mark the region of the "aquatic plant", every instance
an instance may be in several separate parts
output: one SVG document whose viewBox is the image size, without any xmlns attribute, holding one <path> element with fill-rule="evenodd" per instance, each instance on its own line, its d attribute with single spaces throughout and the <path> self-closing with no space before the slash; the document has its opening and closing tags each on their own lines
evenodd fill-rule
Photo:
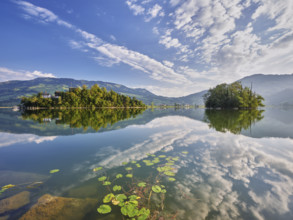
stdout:
<svg viewBox="0 0 293 220">
<path fill-rule="evenodd" d="M 121 215 L 127 218 L 140 220 L 164 218 L 164 203 L 167 191 L 166 187 L 162 184 L 163 181 L 172 182 L 176 181 L 175 177 L 176 173 L 175 163 L 181 158 L 177 156 L 175 157 L 160 154 L 162 155 L 157 156 L 153 154 L 147 154 L 148 158 L 141 161 L 145 164 L 144 169 L 151 170 L 150 176 L 142 181 L 139 176 L 134 175 L 135 168 L 142 168 L 138 161 L 124 162 L 121 165 L 129 165 L 123 169 L 128 173 L 124 174 L 119 173 L 114 175 L 112 182 L 119 181 L 122 183 L 118 185 L 114 185 L 112 188 L 106 187 L 109 193 L 104 196 L 102 200 L 104 204 L 100 204 L 97 210 L 100 214 L 106 214 L 112 211 L 111 205 L 119 207 Z M 102 185 L 106 186 L 111 184 L 110 180 L 112 176 L 102 176 L 97 179 L 102 182 Z M 184 150 L 183 154 L 188 154 L 188 152 Z M 119 191 L 124 193 L 114 194 Z M 156 175 L 154 177 L 154 170 Z"/>
</svg>

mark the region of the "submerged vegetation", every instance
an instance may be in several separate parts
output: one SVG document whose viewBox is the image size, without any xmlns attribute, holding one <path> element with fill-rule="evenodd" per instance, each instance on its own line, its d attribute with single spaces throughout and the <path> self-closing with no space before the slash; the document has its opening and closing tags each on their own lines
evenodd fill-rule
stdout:
<svg viewBox="0 0 293 220">
<path fill-rule="evenodd" d="M 133 117 L 134 119 L 138 115 L 142 113 L 145 109 L 141 108 L 126 108 L 110 109 L 106 109 L 100 108 L 102 109 L 57 109 L 59 110 L 54 109 L 38 110 L 26 111 L 22 112 L 22 119 L 26 120 L 30 119 L 36 121 L 40 123 L 46 123 L 50 122 L 54 119 L 56 124 L 64 124 L 68 125 L 73 128 L 82 128 L 86 129 L 90 127 L 97 131 L 102 128 L 106 128 L 109 124 L 112 125 L 119 121 Z"/>
<path fill-rule="evenodd" d="M 244 87 L 242 86 L 241 82 L 235 82 L 231 84 L 222 84 L 218 85 L 214 88 L 210 89 L 209 90 L 204 96 L 205 106 L 208 108 L 224 108 L 228 109 L 229 108 L 250 109 L 254 109 L 259 107 L 263 107 L 265 105 L 263 104 L 264 98 L 260 95 L 253 92 L 252 93 L 252 88 Z"/>
<path fill-rule="evenodd" d="M 220 110 L 222 111 L 216 110 L 206 110 L 205 113 L 205 117 L 204 121 L 208 122 L 210 128 L 214 128 L 217 131 L 223 132 L 230 131 L 231 133 L 238 134 L 244 129 L 245 130 L 250 129 L 251 125 L 263 119 L 264 116 L 261 114 L 265 111 L 261 110 L 258 110 L 255 109 L 251 110 Z"/>
<path fill-rule="evenodd" d="M 39 93 L 30 97 L 22 97 L 21 101 L 21 105 L 27 108 L 57 108 L 64 107 L 68 108 L 75 107 L 93 108 L 100 107 L 121 107 L 125 108 L 132 107 L 141 107 L 145 108 L 146 106 L 142 101 L 138 100 L 134 97 L 132 98 L 128 96 L 122 95 L 117 93 L 112 90 L 108 92 L 105 88 L 101 88 L 96 84 L 89 89 L 85 85 L 80 88 L 70 88 L 68 92 L 55 92 L 55 96 L 45 93 Z"/>
<path fill-rule="evenodd" d="M 176 210 L 174 213 L 170 213 L 165 212 L 165 201 L 168 191 L 168 185 L 172 184 L 172 182 L 176 181 L 175 176 L 178 169 L 179 156 L 169 156 L 162 154 L 158 155 L 152 154 L 147 154 L 148 158 L 141 161 L 122 162 L 124 169 L 112 174 L 108 175 L 102 167 L 98 167 L 93 169 L 94 172 L 100 171 L 98 180 L 106 193 L 103 196 L 99 201 L 101 201 L 97 208 L 97 212 L 103 215 L 110 213 L 113 211 L 123 219 L 135 219 L 139 220 L 152 219 L 171 219 L 176 217 Z M 189 152 L 183 151 L 180 155 L 183 157 Z M 143 177 L 138 174 L 144 173 Z"/>
</svg>

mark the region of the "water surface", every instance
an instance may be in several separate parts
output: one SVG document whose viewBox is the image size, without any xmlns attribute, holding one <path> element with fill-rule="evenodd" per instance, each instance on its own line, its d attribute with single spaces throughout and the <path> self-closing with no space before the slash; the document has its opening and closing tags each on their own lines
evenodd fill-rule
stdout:
<svg viewBox="0 0 293 220">
<path fill-rule="evenodd" d="M 150 109 L 143 112 L 139 111 L 126 112 L 113 110 L 101 112 L 92 110 L 76 112 L 35 112 L 31 114 L 22 114 L 6 110 L 0 111 L 0 187 L 11 183 L 17 186 L 2 193 L 0 199 L 4 199 L 26 190 L 30 193 L 28 203 L 14 210 L 10 210 L 0 213 L 0 217 L 6 216 L 11 219 L 16 219 L 24 215 L 44 194 L 83 201 L 97 201 L 91 209 L 81 209 L 83 213 L 76 218 L 87 219 L 122 219 L 118 209 L 113 206 L 112 214 L 100 215 L 96 210 L 102 204 L 102 200 L 108 189 L 97 179 L 104 175 L 113 179 L 118 172 L 124 175 L 131 172 L 133 176 L 132 182 L 149 181 L 158 175 L 157 167 L 162 165 L 167 157 L 178 157 L 173 166 L 176 181 L 169 181 L 167 176 L 162 176 L 159 183 L 165 185 L 167 192 L 165 196 L 164 209 L 158 208 L 161 213 L 156 216 L 162 216 L 166 219 L 254 219 L 293 219 L 293 109 L 267 109 L 263 111 L 206 111 L 202 109 Z M 150 160 L 160 157 L 160 163 L 148 166 L 142 160 Z M 128 179 L 123 178 L 117 182 L 126 188 Z M 101 166 L 104 169 L 94 173 L 93 169 Z M 153 195 L 153 203 L 160 199 L 158 195 Z M 61 170 L 53 174 L 48 173 L 53 169 Z M 130 172 L 124 169 L 129 166 L 133 168 Z M 131 162 L 127 165 L 122 165 L 123 162 Z M 30 185 L 40 181 L 42 184 Z M 138 162 L 142 167 L 137 167 Z"/>
</svg>

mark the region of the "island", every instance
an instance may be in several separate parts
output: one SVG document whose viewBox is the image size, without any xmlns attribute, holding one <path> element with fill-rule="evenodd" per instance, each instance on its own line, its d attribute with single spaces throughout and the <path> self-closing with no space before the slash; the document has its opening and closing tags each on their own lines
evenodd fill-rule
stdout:
<svg viewBox="0 0 293 220">
<path fill-rule="evenodd" d="M 242 86 L 241 82 L 238 81 L 231 84 L 227 84 L 225 83 L 218 85 L 214 88 L 209 89 L 209 90 L 204 96 L 204 100 L 206 108 L 214 108 L 229 109 L 233 108 L 242 109 L 255 109 L 259 107 L 263 107 L 264 105 L 263 103 L 264 99 L 262 96 L 252 91 L 252 84 L 251 88 Z"/>
<path fill-rule="evenodd" d="M 104 107 L 111 108 L 146 108 L 146 105 L 142 101 L 138 100 L 134 97 L 130 97 L 125 95 L 116 93 L 112 90 L 107 92 L 106 88 L 100 88 L 96 83 L 89 90 L 85 84 L 81 87 L 73 88 L 69 88 L 69 91 L 66 92 L 62 91 L 56 91 L 54 96 L 45 92 L 41 92 L 30 97 L 22 97 L 21 100 L 20 107 L 26 109 L 51 108 L 100 108 Z"/>
</svg>

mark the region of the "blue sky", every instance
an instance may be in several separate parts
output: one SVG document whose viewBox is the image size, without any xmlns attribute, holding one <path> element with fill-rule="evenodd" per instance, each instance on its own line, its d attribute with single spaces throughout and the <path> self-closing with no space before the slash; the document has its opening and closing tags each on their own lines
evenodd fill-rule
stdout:
<svg viewBox="0 0 293 220">
<path fill-rule="evenodd" d="M 207 89 L 219 83 L 225 82 L 229 83 L 245 76 L 258 73 L 269 74 L 293 74 L 293 0 L 146 0 L 29 0 L 25 1 L 17 0 L 1 0 L 0 5 L 0 81 L 32 79 L 40 76 L 53 77 L 61 77 L 91 80 L 100 80 L 123 84 L 127 86 L 145 88 L 158 95 L 171 96 L 181 96 Z"/>
</svg>

